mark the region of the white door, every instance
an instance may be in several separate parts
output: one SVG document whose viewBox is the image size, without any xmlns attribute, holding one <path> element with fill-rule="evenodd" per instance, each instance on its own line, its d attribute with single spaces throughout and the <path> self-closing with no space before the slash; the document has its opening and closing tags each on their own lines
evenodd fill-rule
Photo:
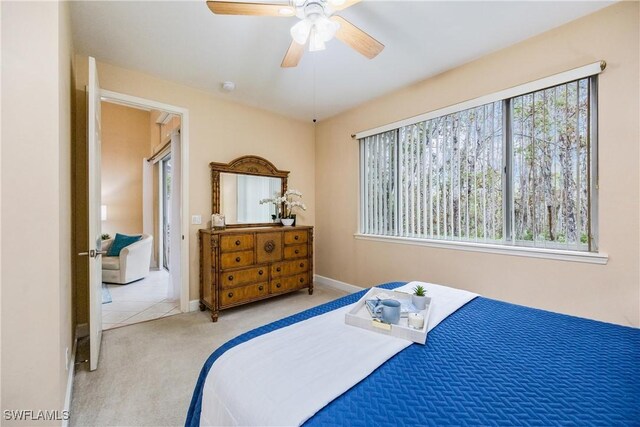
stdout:
<svg viewBox="0 0 640 427">
<path fill-rule="evenodd" d="M 98 363 L 102 334 L 102 296 L 101 237 L 101 108 L 100 90 L 95 59 L 89 56 L 89 82 L 87 90 L 88 114 L 88 207 L 89 289 L 89 304 L 90 370 L 96 370 Z"/>
</svg>

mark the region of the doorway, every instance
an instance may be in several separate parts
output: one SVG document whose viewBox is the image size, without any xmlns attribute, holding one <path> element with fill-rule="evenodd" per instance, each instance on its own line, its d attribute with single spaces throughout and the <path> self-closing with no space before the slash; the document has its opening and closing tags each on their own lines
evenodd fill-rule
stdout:
<svg viewBox="0 0 640 427">
<path fill-rule="evenodd" d="M 173 213 L 180 214 L 179 197 L 182 188 L 174 188 L 180 180 L 174 177 L 172 162 L 180 160 L 180 117 L 165 111 L 153 110 L 101 100 L 102 123 L 101 172 L 102 191 L 101 195 L 103 242 L 102 273 L 103 289 L 102 322 L 104 330 L 116 328 L 181 313 L 180 306 L 180 276 L 171 273 L 180 271 L 179 258 L 172 259 L 172 254 L 181 254 L 180 241 L 171 237 L 171 224 L 181 219 Z M 135 241 L 122 250 L 117 242 L 123 238 Z M 160 181 L 148 178 L 152 175 L 158 177 Z M 110 249 L 115 246 L 119 254 Z"/>
<path fill-rule="evenodd" d="M 176 149 L 172 154 L 172 182 L 180 191 L 179 195 L 173 191 L 172 223 L 174 231 L 170 238 L 176 240 L 170 255 L 175 259 L 170 264 L 174 287 L 174 295 L 179 302 L 180 311 L 185 312 L 195 310 L 195 304 L 189 304 L 189 271 L 188 267 L 189 227 L 187 216 L 189 201 L 189 178 L 188 174 L 189 154 L 189 113 L 187 109 L 142 98 L 101 89 L 99 84 L 97 64 L 94 57 L 88 57 L 88 82 L 86 86 L 87 118 L 87 151 L 82 155 L 82 149 L 78 151 L 78 163 L 79 183 L 76 187 L 76 191 L 80 198 L 86 197 L 87 216 L 77 219 L 77 232 L 78 256 L 88 258 L 88 264 L 78 263 L 77 268 L 80 280 L 86 279 L 88 295 L 88 322 L 77 325 L 78 336 L 84 336 L 88 330 L 90 370 L 97 370 L 103 326 L 102 314 L 104 297 L 103 260 L 108 254 L 107 247 L 103 247 L 102 228 L 102 218 L 118 212 L 118 209 L 110 210 L 108 205 L 103 205 L 101 186 L 101 146 L 102 124 L 101 110 L 103 102 L 126 106 L 148 111 L 156 109 L 179 117 L 183 132 L 174 133 L 177 137 L 172 147 Z M 145 232 L 154 225 L 147 215 L 143 215 L 143 234 L 154 234 Z M 147 268 L 152 264 L 145 259 L 138 264 Z M 148 174 L 143 174 L 143 183 L 152 181 Z M 153 193 L 145 192 L 142 199 L 146 200 Z M 142 164 L 149 164 L 145 159 Z M 143 239 L 147 236 L 139 235 Z"/>
<path fill-rule="evenodd" d="M 180 195 L 172 197 L 174 210 L 172 209 L 173 238 L 178 242 L 179 251 L 175 251 L 173 264 L 180 267 L 171 269 L 176 278 L 175 282 L 179 284 L 177 291 L 177 297 L 180 311 L 185 313 L 196 309 L 189 302 L 189 267 L 188 263 L 189 233 L 189 219 L 187 214 L 189 203 L 189 176 L 188 172 L 189 154 L 189 111 L 184 108 L 147 99 L 106 90 L 100 91 L 102 101 L 110 102 L 151 111 L 158 111 L 179 119 L 179 132 L 172 132 L 171 134 L 176 142 L 173 147 L 179 156 L 179 160 L 175 157 L 175 152 L 171 154 L 172 160 L 171 164 L 172 180 L 180 189 Z M 156 150 L 156 154 L 147 159 L 146 164 L 150 164 L 158 159 L 162 159 L 169 152 L 167 143 L 168 139 L 166 133 L 162 150 Z M 143 216 L 143 230 L 155 230 L 153 217 L 158 210 L 154 209 L 150 215 L 147 211 Z M 154 179 L 153 173 L 143 175 L 144 187 L 149 187 L 148 182 L 158 183 L 160 179 Z M 158 192 L 152 190 L 143 196 L 147 202 Z M 160 262 L 160 257 L 156 257 L 155 263 Z M 159 244 L 163 239 L 155 239 Z M 157 236 L 163 234 L 156 231 Z"/>
</svg>

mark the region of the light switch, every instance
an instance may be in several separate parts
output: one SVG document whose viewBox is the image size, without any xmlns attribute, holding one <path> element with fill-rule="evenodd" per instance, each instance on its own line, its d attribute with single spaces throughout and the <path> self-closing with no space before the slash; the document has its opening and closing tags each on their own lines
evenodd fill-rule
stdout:
<svg viewBox="0 0 640 427">
<path fill-rule="evenodd" d="M 199 225 L 202 224 L 202 220 L 201 215 L 192 215 L 192 218 L 191 223 L 195 225 Z"/>
</svg>

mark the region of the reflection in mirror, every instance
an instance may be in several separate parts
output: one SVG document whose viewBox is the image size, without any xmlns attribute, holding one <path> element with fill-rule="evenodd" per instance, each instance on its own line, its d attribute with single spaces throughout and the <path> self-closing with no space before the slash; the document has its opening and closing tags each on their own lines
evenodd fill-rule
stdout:
<svg viewBox="0 0 640 427">
<path fill-rule="evenodd" d="M 276 195 L 280 196 L 282 182 L 280 178 L 229 173 L 220 173 L 220 204 L 221 212 L 225 217 L 226 224 L 244 224 L 265 223 L 272 222 L 271 215 L 275 214 L 275 207 L 272 203 L 262 205 L 258 202 L 262 199 L 270 198 Z"/>
</svg>

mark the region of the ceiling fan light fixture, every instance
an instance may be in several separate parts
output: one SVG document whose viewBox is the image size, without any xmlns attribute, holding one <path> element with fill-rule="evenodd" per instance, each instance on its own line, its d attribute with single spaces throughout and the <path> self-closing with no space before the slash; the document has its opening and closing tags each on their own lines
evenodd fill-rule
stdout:
<svg viewBox="0 0 640 427">
<path fill-rule="evenodd" d="M 314 52 L 324 50 L 326 49 L 325 40 L 321 36 L 318 31 L 314 25 L 311 30 L 310 34 L 309 51 Z"/>
<path fill-rule="evenodd" d="M 299 44 L 302 45 L 306 44 L 307 40 L 309 37 L 311 31 L 312 25 L 307 19 L 303 19 L 291 27 L 290 33 L 294 41 Z"/>
<path fill-rule="evenodd" d="M 335 35 L 340 26 L 340 24 L 336 22 L 332 21 L 325 16 L 320 16 L 315 20 L 314 25 L 315 30 L 317 34 L 322 40 L 324 42 L 331 40 Z"/>
<path fill-rule="evenodd" d="M 337 6 L 341 6 L 345 4 L 346 2 L 346 0 L 329 0 L 329 3 L 332 5 Z"/>
</svg>

